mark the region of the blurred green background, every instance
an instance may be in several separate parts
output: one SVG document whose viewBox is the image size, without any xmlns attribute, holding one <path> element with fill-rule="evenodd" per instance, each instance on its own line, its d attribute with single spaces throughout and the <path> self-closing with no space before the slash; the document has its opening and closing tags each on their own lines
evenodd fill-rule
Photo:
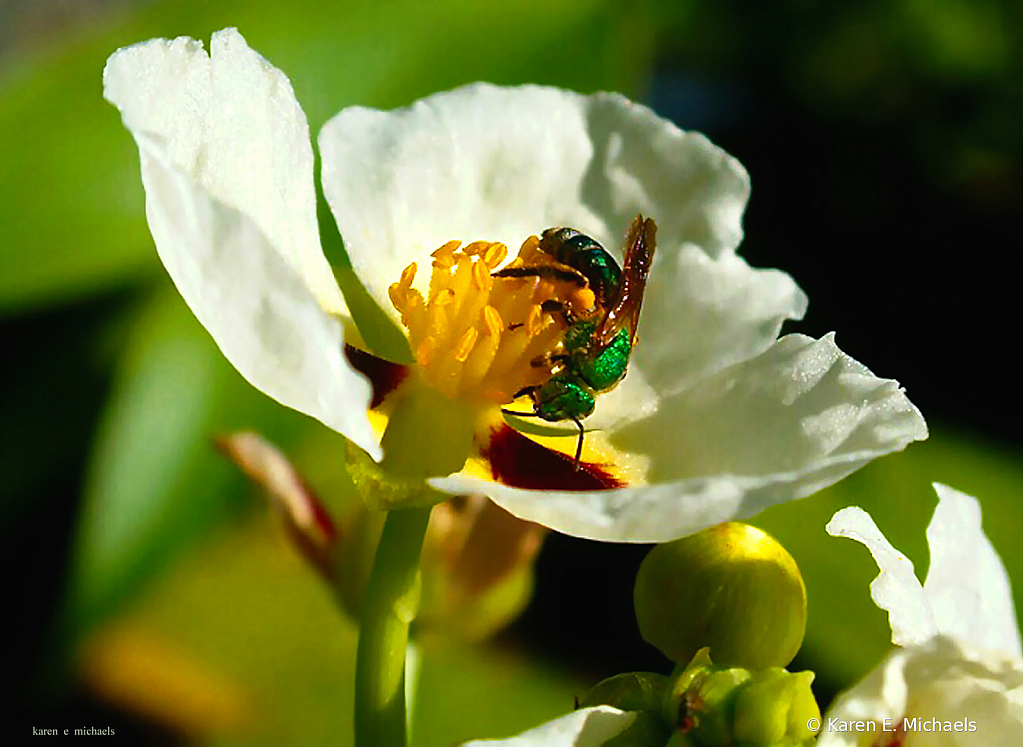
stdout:
<svg viewBox="0 0 1023 747">
<path fill-rule="evenodd" d="M 214 30 L 236 25 L 254 48 L 288 74 L 315 133 L 327 118 L 350 103 L 390 108 L 472 80 L 548 83 L 585 91 L 620 90 L 687 128 L 703 131 L 747 166 L 754 183 L 743 252 L 753 265 L 784 268 L 808 291 L 808 319 L 789 329 L 819 335 L 836 328 L 841 347 L 880 375 L 898 378 L 932 425 L 931 440 L 884 459 L 812 499 L 771 510 L 754 521 L 781 538 L 802 566 L 811 603 L 807 642 L 792 668 L 814 668 L 822 704 L 877 662 L 888 646 L 887 621 L 868 599 L 873 567 L 864 549 L 826 536 L 822 527 L 839 506 L 862 504 L 923 574 L 928 566 L 924 530 L 935 500 L 929 483 L 938 480 L 981 497 L 989 534 L 1023 592 L 1023 550 L 1015 539 L 1023 512 L 1018 362 L 1019 273 L 1013 270 L 1023 209 L 1023 72 L 1018 3 L 989 0 L 894 0 L 856 4 L 538 0 L 503 5 L 459 0 L 336 3 L 6 0 L 0 7 L 0 547 L 9 615 L 4 728 L 112 726 L 132 744 L 347 744 L 355 630 L 333 608 L 329 593 L 288 547 L 252 489 L 211 447 L 215 434 L 255 428 L 286 448 L 326 495 L 343 480 L 321 455 L 340 453 L 340 437 L 254 392 L 226 363 L 177 295 L 158 262 L 145 221 L 137 153 L 115 110 L 101 98 L 101 70 L 112 50 L 147 38 L 186 35 L 207 40 Z M 631 583 L 646 548 L 595 544 L 553 535 L 539 557 L 534 598 L 520 620 L 490 644 L 440 646 L 425 650 L 413 741 L 423 746 L 512 733 L 570 709 L 573 694 L 618 671 L 669 669 L 667 661 L 639 639 L 631 609 Z"/>
</svg>

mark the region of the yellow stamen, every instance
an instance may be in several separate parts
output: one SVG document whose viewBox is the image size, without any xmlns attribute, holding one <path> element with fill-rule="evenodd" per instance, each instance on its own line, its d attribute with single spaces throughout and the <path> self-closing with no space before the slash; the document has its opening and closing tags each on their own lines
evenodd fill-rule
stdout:
<svg viewBox="0 0 1023 747">
<path fill-rule="evenodd" d="M 487 266 L 492 270 L 502 263 L 506 257 L 508 252 L 507 248 L 504 244 L 496 243 L 486 249 L 483 255 L 483 259 Z"/>
<path fill-rule="evenodd" d="M 454 262 L 451 256 L 443 255 L 433 260 L 432 267 L 436 269 L 449 269 L 454 263 Z"/>
<path fill-rule="evenodd" d="M 425 382 L 447 396 L 467 398 L 481 403 L 504 404 L 521 388 L 538 385 L 551 375 L 553 366 L 542 363 L 559 351 L 565 327 L 561 313 L 543 311 L 543 303 L 554 300 L 559 304 L 575 303 L 567 294 L 572 290 L 564 283 L 554 283 L 534 278 L 496 278 L 491 274 L 509 255 L 505 244 L 477 241 L 464 246 L 458 241 L 449 241 L 432 253 L 432 269 L 426 296 L 412 287 L 417 268 L 414 262 L 404 269 L 399 280 L 388 287 L 388 295 L 409 332 L 410 342 Z M 516 265 L 539 254 L 537 237 L 532 237 L 522 243 Z"/>
<path fill-rule="evenodd" d="M 504 329 L 504 324 L 498 311 L 492 306 L 487 305 L 483 311 L 483 322 L 488 333 L 493 336 L 499 336 Z"/>
<path fill-rule="evenodd" d="M 461 363 L 465 362 L 472 350 L 479 336 L 478 331 L 474 328 L 469 328 L 463 334 L 459 342 L 456 350 L 454 356 L 457 361 Z"/>
<path fill-rule="evenodd" d="M 451 257 L 459 247 L 461 243 L 455 239 L 446 243 L 430 254 L 436 259 L 440 259 L 443 257 Z"/>
<path fill-rule="evenodd" d="M 405 311 L 405 292 L 398 281 L 389 285 L 388 290 L 389 298 L 392 304 L 398 311 L 404 315 Z"/>
<path fill-rule="evenodd" d="M 530 236 L 521 245 L 518 255 L 518 259 L 526 266 L 548 261 L 543 253 L 539 249 L 540 238 L 536 236 Z"/>
<path fill-rule="evenodd" d="M 473 265 L 473 280 L 477 289 L 484 290 L 489 290 L 493 282 L 490 272 L 489 262 L 488 264 L 484 258 L 484 262 L 479 262 Z"/>
</svg>

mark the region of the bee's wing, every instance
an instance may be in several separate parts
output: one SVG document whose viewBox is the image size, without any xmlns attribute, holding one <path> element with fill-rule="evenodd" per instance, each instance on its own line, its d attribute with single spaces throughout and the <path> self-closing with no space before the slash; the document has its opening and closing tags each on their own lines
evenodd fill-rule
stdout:
<svg viewBox="0 0 1023 747">
<path fill-rule="evenodd" d="M 631 342 L 635 342 L 639 316 L 647 279 L 656 244 L 656 225 L 652 218 L 644 218 L 641 214 L 636 216 L 627 235 L 621 282 L 616 295 L 594 333 L 593 342 L 597 350 L 601 351 L 610 345 L 621 329 L 626 328 L 630 330 Z"/>
</svg>

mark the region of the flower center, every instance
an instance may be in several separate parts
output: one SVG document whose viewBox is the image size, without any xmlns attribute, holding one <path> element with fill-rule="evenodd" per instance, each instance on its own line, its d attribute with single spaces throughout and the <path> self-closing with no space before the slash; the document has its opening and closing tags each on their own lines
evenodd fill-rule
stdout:
<svg viewBox="0 0 1023 747">
<path fill-rule="evenodd" d="M 492 278 L 492 273 L 508 256 L 505 244 L 478 241 L 461 248 L 460 241 L 450 241 L 432 253 L 432 272 L 426 297 L 412 286 L 418 268 L 414 261 L 404 269 L 399 280 L 389 287 L 389 296 L 409 334 L 411 348 L 426 383 L 449 397 L 499 405 L 506 404 L 523 388 L 542 384 L 552 373 L 551 355 L 559 351 L 566 326 L 560 313 L 545 311 L 544 302 L 568 303 L 577 302 L 571 289 L 560 287 L 566 285 L 537 277 L 515 278 Z M 527 264 L 539 259 L 538 237 L 532 236 L 523 243 L 517 262 Z"/>
</svg>

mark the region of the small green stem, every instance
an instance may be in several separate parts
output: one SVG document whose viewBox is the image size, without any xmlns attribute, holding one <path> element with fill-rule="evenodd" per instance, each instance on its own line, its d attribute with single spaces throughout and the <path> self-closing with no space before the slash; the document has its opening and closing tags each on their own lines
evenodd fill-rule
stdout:
<svg viewBox="0 0 1023 747">
<path fill-rule="evenodd" d="M 404 670 L 409 627 L 417 612 L 420 592 L 419 561 L 430 512 L 429 508 L 392 509 L 387 515 L 363 602 L 358 640 L 354 721 L 356 747 L 404 747 L 406 743 L 405 674 Z"/>
</svg>

